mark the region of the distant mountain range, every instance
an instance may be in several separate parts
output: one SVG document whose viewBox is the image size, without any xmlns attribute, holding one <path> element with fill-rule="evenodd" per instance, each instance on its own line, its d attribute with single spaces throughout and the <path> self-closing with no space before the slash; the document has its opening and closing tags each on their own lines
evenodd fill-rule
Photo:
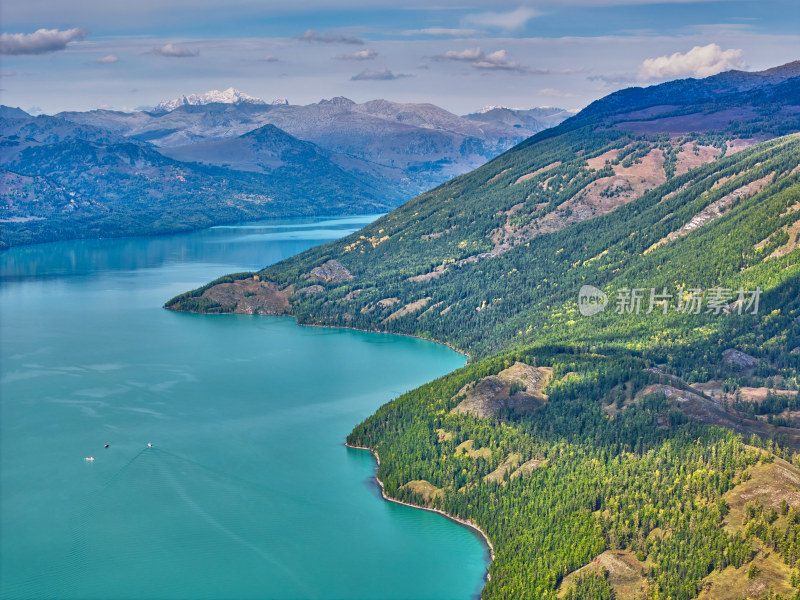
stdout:
<svg viewBox="0 0 800 600">
<path fill-rule="evenodd" d="M 283 99 L 269 103 L 231 88 L 223 92 L 215 91 L 162 102 L 151 112 L 124 113 L 100 110 L 81 113 L 69 112 L 55 115 L 73 122 L 96 125 L 122 135 L 151 143 L 160 148 L 179 147 L 234 138 L 270 123 L 301 140 L 311 142 L 333 153 L 350 155 L 393 170 L 393 180 L 409 197 L 477 167 L 535 133 L 559 123 L 574 113 L 560 108 L 540 108 L 528 110 L 500 108 L 461 117 L 431 104 L 407 104 L 376 100 L 361 104 L 339 97 L 304 106 L 290 104 Z M 212 165 L 224 161 L 209 149 L 200 153 Z"/>
<path fill-rule="evenodd" d="M 0 106 L 0 247 L 69 238 L 143 234 L 191 229 L 220 222 L 274 216 L 378 212 L 387 210 L 418 193 L 487 161 L 530 135 L 570 116 L 570 112 L 555 108 L 524 110 L 500 109 L 459 117 L 431 104 L 401 104 L 380 100 L 359 104 L 342 97 L 305 106 L 290 105 L 283 99 L 268 103 L 232 88 L 161 102 L 155 110 L 129 113 L 101 110 L 33 116 L 17 108 Z"/>
</svg>

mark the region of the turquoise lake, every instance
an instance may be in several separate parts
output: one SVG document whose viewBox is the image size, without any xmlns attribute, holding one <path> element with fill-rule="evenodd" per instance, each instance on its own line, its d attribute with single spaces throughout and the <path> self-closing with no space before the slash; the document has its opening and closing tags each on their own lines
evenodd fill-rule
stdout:
<svg viewBox="0 0 800 600">
<path fill-rule="evenodd" d="M 253 270 L 361 228 L 375 217 L 269 221 L 172 236 L 67 242 L 11 249 L 0 256 L 0 597 L 11 598 L 146 598 L 405 599 L 469 599 L 479 595 L 489 557 L 478 535 L 438 515 L 382 501 L 374 479 L 375 461 L 367 452 L 344 448 L 343 441 L 353 427 L 393 397 L 464 365 L 465 358 L 443 346 L 407 337 L 298 326 L 291 318 L 179 314 L 162 309 L 165 300 L 229 272 Z"/>
</svg>

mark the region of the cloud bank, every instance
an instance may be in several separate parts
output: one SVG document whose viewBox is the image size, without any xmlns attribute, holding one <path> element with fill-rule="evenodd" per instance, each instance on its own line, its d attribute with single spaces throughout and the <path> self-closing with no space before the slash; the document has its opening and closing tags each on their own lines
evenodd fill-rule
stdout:
<svg viewBox="0 0 800 600">
<path fill-rule="evenodd" d="M 111 64 L 119 62 L 119 57 L 112 55 L 108 55 L 103 57 L 95 59 L 93 62 L 99 64 Z"/>
<path fill-rule="evenodd" d="M 460 37 L 472 36 L 481 33 L 476 29 L 458 28 L 428 27 L 430 28 L 404 30 L 401 35 L 408 36 L 424 35 L 439 36 L 447 36 Z"/>
<path fill-rule="evenodd" d="M 373 59 L 378 56 L 378 52 L 373 49 L 364 49 L 351 53 L 338 55 L 336 58 L 340 60 L 369 60 Z"/>
<path fill-rule="evenodd" d="M 341 34 L 342 33 L 320 32 L 310 29 L 296 39 L 304 41 L 323 43 L 332 43 L 353 44 L 358 45 L 365 44 L 363 40 L 354 36 Z"/>
<path fill-rule="evenodd" d="M 414 75 L 399 73 L 400 74 L 395 74 L 391 71 L 387 69 L 374 69 L 370 70 L 365 70 L 350 78 L 353 81 L 364 81 L 368 80 L 377 81 L 384 81 L 393 80 L 410 77 Z"/>
<path fill-rule="evenodd" d="M 81 41 L 89 34 L 88 30 L 81 28 L 73 28 L 68 30 L 48 29 L 40 29 L 31 34 L 15 33 L 0 33 L 0 54 L 7 55 L 31 55 L 47 53 L 65 49 L 68 43 L 75 41 Z"/>
<path fill-rule="evenodd" d="M 507 50 L 503 49 L 487 54 L 479 47 L 457 51 L 451 50 L 431 57 L 433 60 L 440 61 L 450 60 L 455 61 L 462 61 L 471 63 L 474 68 L 486 71 L 514 71 L 522 73 L 536 73 L 538 74 L 550 72 L 546 69 L 533 69 L 510 60 Z"/>
<path fill-rule="evenodd" d="M 168 43 L 164 45 L 155 47 L 152 49 L 152 53 L 167 57 L 194 57 L 199 55 L 200 51 L 184 47 L 177 46 L 171 43 Z"/>
<path fill-rule="evenodd" d="M 466 24 L 481 27 L 501 29 L 510 31 L 523 28 L 529 20 L 540 15 L 539 11 L 525 7 L 521 7 L 508 12 L 495 12 L 491 11 L 487 12 L 470 14 L 466 15 L 462 21 Z"/>
<path fill-rule="evenodd" d="M 723 50 L 715 42 L 704 46 L 696 46 L 684 54 L 677 52 L 671 55 L 645 59 L 639 70 L 638 76 L 641 81 L 689 76 L 700 77 L 707 77 L 727 70 L 741 68 L 745 66 L 742 49 Z"/>
</svg>

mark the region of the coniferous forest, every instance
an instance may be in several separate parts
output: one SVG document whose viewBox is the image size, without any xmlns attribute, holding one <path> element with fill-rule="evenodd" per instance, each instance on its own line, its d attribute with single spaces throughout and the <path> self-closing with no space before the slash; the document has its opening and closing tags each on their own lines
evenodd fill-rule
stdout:
<svg viewBox="0 0 800 600">
<path fill-rule="evenodd" d="M 489 599 L 560 598 L 800 598 L 800 400 L 800 136 L 796 112 L 786 109 L 800 98 L 800 78 L 762 87 L 728 89 L 719 77 L 620 92 L 597 102 L 556 128 L 542 132 L 479 169 L 417 197 L 352 236 L 319 247 L 255 273 L 232 275 L 169 301 L 167 308 L 213 313 L 242 312 L 242 306 L 214 294 L 219 285 L 234 290 L 248 280 L 285 295 L 286 306 L 266 302 L 250 312 L 295 315 L 301 324 L 323 324 L 416 335 L 450 344 L 471 357 L 466 367 L 391 401 L 351 432 L 347 443 L 373 449 L 380 457 L 378 475 L 388 495 L 474 522 L 491 539 L 495 553 L 482 597 Z M 747 109 L 747 116 L 699 130 L 679 130 L 682 117 Z M 585 285 L 603 309 L 587 315 Z"/>
</svg>

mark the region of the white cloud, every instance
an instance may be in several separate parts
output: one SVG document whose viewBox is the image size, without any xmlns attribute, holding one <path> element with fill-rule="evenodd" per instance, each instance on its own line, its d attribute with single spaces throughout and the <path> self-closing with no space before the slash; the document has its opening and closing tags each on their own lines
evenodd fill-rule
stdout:
<svg viewBox="0 0 800 600">
<path fill-rule="evenodd" d="M 540 69 L 534 70 L 509 60 L 507 51 L 502 49 L 485 56 L 484 58 L 473 63 L 473 67 L 488 70 L 503 70 L 525 72 L 534 72 L 543 73 L 548 71 Z"/>
<path fill-rule="evenodd" d="M 520 7 L 516 9 L 508 12 L 496 12 L 492 11 L 480 13 L 469 14 L 464 17 L 463 22 L 469 25 L 507 30 L 515 30 L 523 28 L 529 20 L 541 14 L 539 11 L 525 7 Z"/>
<path fill-rule="evenodd" d="M 99 64 L 111 64 L 119 62 L 119 58 L 114 55 L 109 55 L 96 59 L 92 62 Z"/>
<path fill-rule="evenodd" d="M 266 62 L 270 63 L 274 62 L 278 62 L 279 59 L 277 57 L 270 55 L 266 55 L 259 59 L 263 62 Z"/>
<path fill-rule="evenodd" d="M 39 54 L 63 50 L 70 42 L 83 40 L 90 31 L 82 28 L 73 28 L 68 30 L 48 29 L 40 29 L 31 34 L 15 33 L 0 33 L 0 54 L 9 55 L 28 55 Z"/>
<path fill-rule="evenodd" d="M 364 44 L 364 41 L 352 35 L 346 35 L 339 33 L 326 32 L 324 33 L 309 29 L 296 39 L 305 41 L 325 43 L 334 43 L 355 44 L 357 45 Z"/>
<path fill-rule="evenodd" d="M 739 49 L 722 50 L 715 42 L 704 46 L 696 46 L 684 54 L 677 52 L 671 55 L 645 59 L 640 67 L 638 76 L 640 80 L 662 79 L 687 76 L 706 77 L 728 70 L 744 67 L 743 50 Z"/>
<path fill-rule="evenodd" d="M 194 57 L 200 55 L 198 50 L 177 46 L 171 43 L 168 43 L 164 45 L 155 47 L 152 49 L 152 53 L 167 57 Z"/>
<path fill-rule="evenodd" d="M 467 49 L 460 51 L 451 50 L 432 57 L 435 60 L 447 60 L 472 61 L 483 60 L 486 56 L 483 50 L 479 47 L 474 47 L 476 48 Z"/>
<path fill-rule="evenodd" d="M 522 73 L 545 73 L 550 72 L 546 69 L 532 69 L 516 62 L 510 60 L 507 51 L 503 48 L 487 55 L 480 47 L 476 47 L 459 51 L 450 50 L 430 58 L 437 61 L 448 60 L 470 62 L 474 68 L 488 71 L 492 70 L 499 71 L 516 71 Z"/>
<path fill-rule="evenodd" d="M 395 74 L 391 71 L 387 69 L 374 69 L 372 70 L 365 70 L 352 77 L 351 80 L 356 81 L 372 80 L 381 81 L 393 80 L 410 77 L 414 75 L 398 73 L 400 74 Z"/>
<path fill-rule="evenodd" d="M 378 52 L 373 49 L 364 49 L 351 53 L 338 55 L 336 58 L 340 60 L 370 60 L 375 58 L 378 56 Z"/>
</svg>

